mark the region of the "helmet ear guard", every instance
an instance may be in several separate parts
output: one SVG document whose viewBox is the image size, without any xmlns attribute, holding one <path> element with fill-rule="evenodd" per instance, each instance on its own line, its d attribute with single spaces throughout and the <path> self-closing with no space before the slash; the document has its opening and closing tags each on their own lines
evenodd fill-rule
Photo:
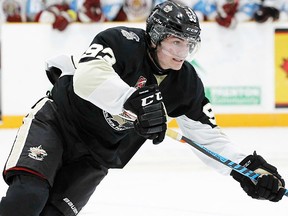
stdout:
<svg viewBox="0 0 288 216">
<path fill-rule="evenodd" d="M 151 41 L 152 42 L 156 45 L 157 45 L 168 36 L 168 35 L 164 33 L 165 29 L 165 27 L 160 25 L 155 25 L 151 27 L 151 30 L 149 34 Z"/>
</svg>

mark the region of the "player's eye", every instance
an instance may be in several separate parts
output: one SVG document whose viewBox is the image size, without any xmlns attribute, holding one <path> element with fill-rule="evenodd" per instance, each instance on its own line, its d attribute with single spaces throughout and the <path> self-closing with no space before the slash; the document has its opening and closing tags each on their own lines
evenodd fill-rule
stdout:
<svg viewBox="0 0 288 216">
<path fill-rule="evenodd" d="M 179 45 L 180 43 L 180 41 L 173 41 L 174 46 L 175 45 Z"/>
</svg>

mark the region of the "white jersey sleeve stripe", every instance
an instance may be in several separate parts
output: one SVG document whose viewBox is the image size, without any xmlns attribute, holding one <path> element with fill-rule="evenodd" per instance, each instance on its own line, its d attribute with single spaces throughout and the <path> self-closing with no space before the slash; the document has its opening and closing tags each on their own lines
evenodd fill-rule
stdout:
<svg viewBox="0 0 288 216">
<path fill-rule="evenodd" d="M 200 122 L 190 119 L 186 116 L 181 116 L 176 119 L 181 131 L 182 131 L 183 135 L 195 142 L 204 146 L 208 149 L 221 155 L 237 163 L 243 160 L 247 155 L 240 152 L 232 142 L 228 138 L 222 131 L 219 127 L 212 128 L 207 124 L 203 124 Z M 230 174 L 231 170 L 232 169 L 212 159 L 195 149 L 195 148 L 191 147 L 195 153 L 204 163 L 213 168 L 220 173 L 226 175 Z"/>
<path fill-rule="evenodd" d="M 123 105 L 127 99 L 136 89 L 130 86 L 122 80 L 118 74 L 114 70 L 109 63 L 101 59 L 99 60 L 94 60 L 87 62 L 79 63 L 73 79 L 74 90 L 77 95 L 86 100 L 89 101 L 98 107 L 114 115 L 122 113 L 123 109 Z"/>
</svg>

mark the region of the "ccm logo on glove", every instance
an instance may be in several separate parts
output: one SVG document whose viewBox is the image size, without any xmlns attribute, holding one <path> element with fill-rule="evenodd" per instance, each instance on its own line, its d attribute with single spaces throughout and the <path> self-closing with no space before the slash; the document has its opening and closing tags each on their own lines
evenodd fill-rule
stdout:
<svg viewBox="0 0 288 216">
<path fill-rule="evenodd" d="M 166 117 L 166 113 L 160 90 L 157 85 L 152 85 L 148 86 L 145 86 L 141 88 L 136 90 L 127 100 L 124 104 L 124 109 L 133 112 L 138 118 L 134 121 L 134 128 L 137 133 L 147 139 L 152 139 L 154 144 L 157 144 L 163 141 L 167 127 L 166 122 L 167 122 Z"/>
<path fill-rule="evenodd" d="M 162 101 L 162 97 L 161 92 L 157 92 L 153 95 L 148 96 L 145 98 L 141 99 L 142 101 L 142 107 L 152 104 L 154 101 L 154 97 L 156 100 L 157 101 Z"/>
</svg>

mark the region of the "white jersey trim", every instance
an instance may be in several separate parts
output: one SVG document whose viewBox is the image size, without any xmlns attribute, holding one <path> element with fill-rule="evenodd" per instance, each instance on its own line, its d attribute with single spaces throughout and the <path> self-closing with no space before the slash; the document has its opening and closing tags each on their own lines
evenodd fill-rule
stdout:
<svg viewBox="0 0 288 216">
<path fill-rule="evenodd" d="M 73 78 L 73 84 L 75 93 L 82 98 L 92 103 L 98 107 L 110 113 L 110 114 L 117 115 L 123 112 L 123 106 L 125 102 L 128 98 L 136 89 L 130 86 L 122 80 L 118 74 L 114 70 L 109 63 L 101 59 L 99 60 L 94 60 L 87 62 L 79 63 L 77 69 Z"/>
<path fill-rule="evenodd" d="M 202 124 L 201 122 L 195 121 L 183 115 L 177 118 L 176 119 L 180 129 L 182 131 L 183 135 L 195 142 L 204 146 L 208 149 L 221 155 L 229 159 L 234 162 L 238 163 L 244 159 L 247 155 L 243 154 L 240 150 L 236 148 L 235 144 L 232 143 L 219 127 L 212 128 L 209 124 Z M 214 169 L 220 173 L 224 175 L 229 175 L 232 169 L 207 156 L 195 149 L 196 148 L 190 147 L 193 151 L 205 164 Z"/>
<path fill-rule="evenodd" d="M 36 105 L 23 120 L 23 124 L 22 125 L 17 133 L 17 137 L 13 145 L 13 148 L 9 157 L 7 161 L 5 169 L 7 170 L 16 166 L 24 147 L 26 139 L 27 139 L 28 133 L 31 126 L 32 122 L 35 117 L 36 113 L 40 110 L 49 99 L 47 98 L 45 98 L 38 103 Z"/>
</svg>

